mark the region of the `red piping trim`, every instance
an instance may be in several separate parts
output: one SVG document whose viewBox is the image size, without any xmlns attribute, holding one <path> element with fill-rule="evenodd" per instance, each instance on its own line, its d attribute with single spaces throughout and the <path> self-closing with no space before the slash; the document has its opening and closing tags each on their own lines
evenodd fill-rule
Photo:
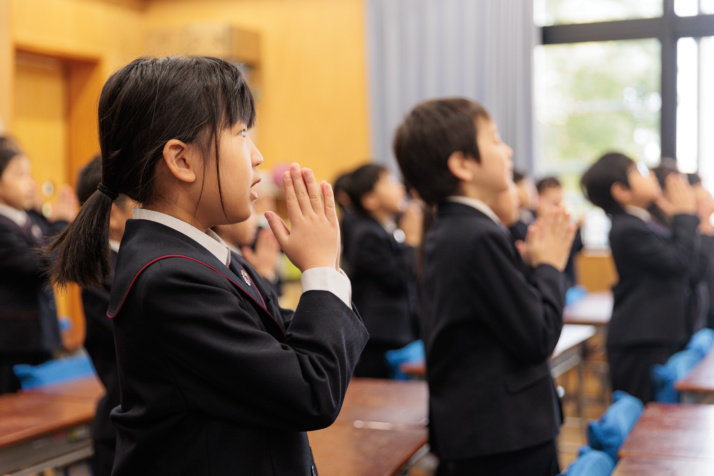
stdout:
<svg viewBox="0 0 714 476">
<path fill-rule="evenodd" d="M 115 313 L 114 314 L 106 313 L 107 317 L 111 319 L 117 316 L 120 311 L 127 297 L 135 282 L 142 272 L 151 265 L 158 261 L 168 258 L 184 258 L 198 263 L 203 265 L 224 277 L 230 281 L 234 285 L 240 289 L 243 290 L 241 286 L 229 277 L 213 267 L 197 259 L 183 255 L 165 255 L 154 259 L 143 266 L 135 275 L 126 291 L 122 300 Z M 259 291 L 258 292 L 262 302 L 258 302 L 252 295 L 245 291 L 243 292 L 258 305 L 261 306 L 275 323 L 281 331 L 283 335 L 283 340 L 287 339 L 286 338 L 285 332 L 282 327 L 268 311 L 263 298 Z"/>
</svg>

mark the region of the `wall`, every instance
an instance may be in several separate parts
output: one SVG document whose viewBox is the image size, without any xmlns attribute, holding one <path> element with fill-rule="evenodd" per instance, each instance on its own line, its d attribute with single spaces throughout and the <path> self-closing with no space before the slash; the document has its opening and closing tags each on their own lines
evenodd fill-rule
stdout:
<svg viewBox="0 0 714 476">
<path fill-rule="evenodd" d="M 363 0 L 202 0 L 153 0 L 148 2 L 145 16 L 147 29 L 177 28 L 191 22 L 227 22 L 239 27 L 259 33 L 261 41 L 261 92 L 258 122 L 258 145 L 265 158 L 264 170 L 281 162 L 299 161 L 302 165 L 314 167 L 317 177 L 332 180 L 338 173 L 354 166 L 368 158 L 367 103 Z"/>
</svg>

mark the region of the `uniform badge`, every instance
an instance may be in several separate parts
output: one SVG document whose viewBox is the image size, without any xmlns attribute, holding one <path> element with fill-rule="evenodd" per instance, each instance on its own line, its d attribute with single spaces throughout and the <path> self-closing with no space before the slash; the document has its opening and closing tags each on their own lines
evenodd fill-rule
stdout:
<svg viewBox="0 0 714 476">
<path fill-rule="evenodd" d="M 245 270 L 242 269 L 241 272 L 241 276 L 246 283 L 250 286 L 252 285 L 251 280 L 248 274 Z"/>
</svg>

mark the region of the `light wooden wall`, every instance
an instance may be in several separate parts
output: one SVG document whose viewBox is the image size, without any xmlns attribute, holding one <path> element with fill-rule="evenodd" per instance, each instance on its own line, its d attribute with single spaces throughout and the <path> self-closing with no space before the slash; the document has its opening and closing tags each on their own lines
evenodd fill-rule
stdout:
<svg viewBox="0 0 714 476">
<path fill-rule="evenodd" d="M 13 101 L 12 101 L 14 66 L 13 55 L 14 57 L 10 27 L 10 0 L 0 0 L 0 120 L 2 120 L 4 127 L 9 130 L 12 119 Z"/>
</svg>

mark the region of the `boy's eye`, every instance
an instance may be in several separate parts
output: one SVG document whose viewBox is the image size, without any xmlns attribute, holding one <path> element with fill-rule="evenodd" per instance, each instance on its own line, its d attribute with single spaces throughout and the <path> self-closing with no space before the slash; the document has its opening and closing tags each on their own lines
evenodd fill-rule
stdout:
<svg viewBox="0 0 714 476">
<path fill-rule="evenodd" d="M 247 131 L 246 129 L 242 129 L 239 133 L 242 137 L 246 137 L 247 135 Z"/>
</svg>

